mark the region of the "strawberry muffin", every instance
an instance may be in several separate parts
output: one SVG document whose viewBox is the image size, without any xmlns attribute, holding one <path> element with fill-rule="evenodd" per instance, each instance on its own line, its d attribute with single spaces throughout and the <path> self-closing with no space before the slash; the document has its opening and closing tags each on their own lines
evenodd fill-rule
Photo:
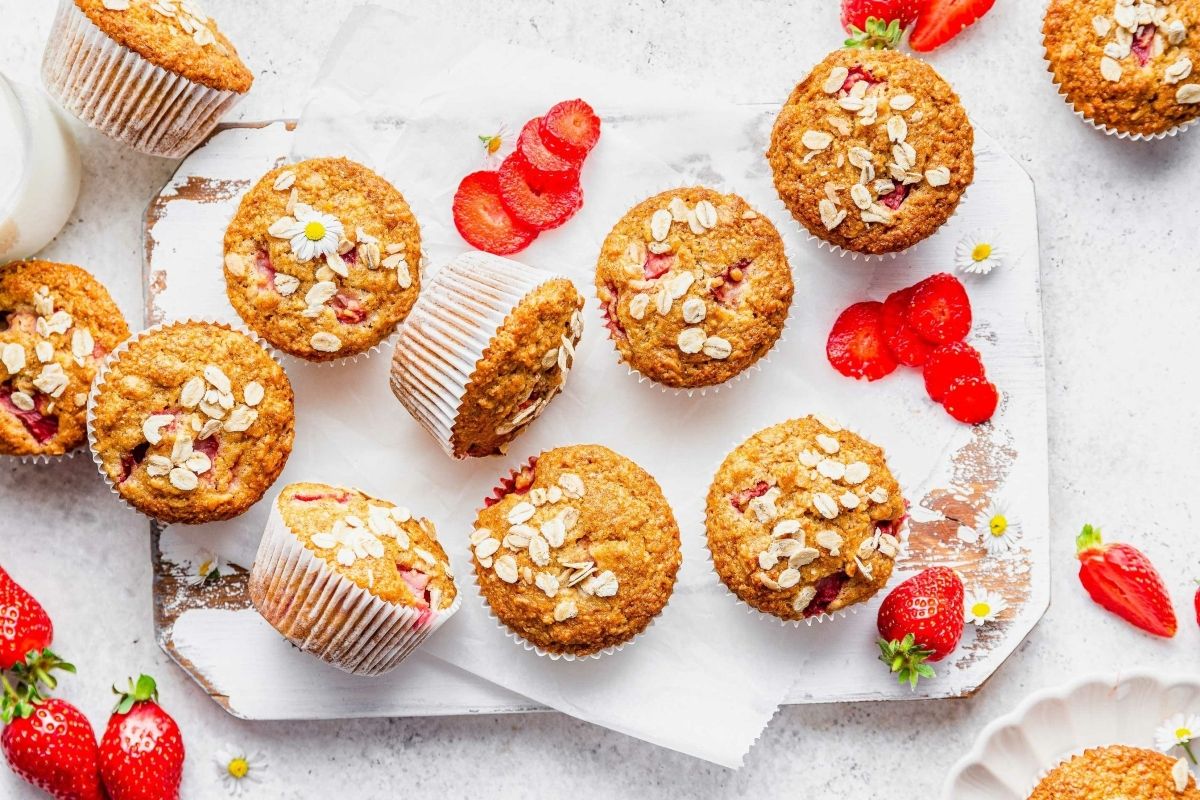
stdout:
<svg viewBox="0 0 1200 800">
<path fill-rule="evenodd" d="M 900 548 L 900 527 L 906 515 L 905 500 L 880 448 L 824 416 L 811 416 L 775 425 L 757 433 L 728 455 L 716 474 L 707 496 L 706 537 L 717 575 L 738 598 L 762 612 L 790 621 L 820 617 L 868 600 L 887 584 Z"/>
<path fill-rule="evenodd" d="M 250 576 L 249 591 L 252 602 L 265 619 L 293 644 L 344 671 L 364 675 L 379 675 L 393 669 L 455 612 L 460 604 L 448 557 L 437 539 L 433 523 L 400 506 L 355 490 L 315 483 L 296 483 L 286 486 L 275 500 Z"/>
<path fill-rule="evenodd" d="M 571 658 L 600 655 L 619 647 L 641 633 L 665 607 L 673 590 L 681 559 L 679 531 L 671 510 L 656 481 L 635 463 L 598 444 L 557 448 L 543 453 L 506 480 L 478 514 L 471 540 L 477 583 L 493 614 L 515 635 L 543 655 Z"/>
<path fill-rule="evenodd" d="M 564 388 L 582 331 L 583 298 L 568 279 L 485 253 L 467 253 L 438 272 L 401 331 L 393 358 L 390 387 L 403 405 L 453 459 L 501 454 L 529 426 Z"/>
<path fill-rule="evenodd" d="M 596 269 L 596 288 L 604 309 L 611 338 L 625 363 L 646 377 L 673 388 L 694 389 L 722 384 L 745 371 L 768 353 L 782 334 L 793 296 L 793 282 L 782 240 L 773 224 L 740 197 L 699 187 L 666 191 L 635 206 L 615 226 L 604 241 Z"/>
<path fill-rule="evenodd" d="M 900 252 L 933 235 L 953 214 L 974 178 L 973 129 L 954 91 L 928 64 L 898 52 L 887 50 L 844 49 L 830 54 L 796 87 L 776 119 L 767 156 L 778 194 L 797 221 L 819 240 L 858 254 L 879 255 Z"/>
<path fill-rule="evenodd" d="M 281 166 L 267 173 L 244 197 L 224 236 L 224 272 L 229 300 L 248 326 L 273 346 L 296 357 L 314 361 L 328 361 L 364 353 L 391 335 L 413 306 L 419 293 L 421 247 L 419 226 L 403 196 L 385 180 L 367 168 L 343 158 L 322 158 Z"/>
<path fill-rule="evenodd" d="M 88 431 L 94 460 L 114 491 L 134 508 L 162 522 L 200 523 L 235 518 L 257 502 L 278 477 L 291 451 L 294 434 L 293 391 L 284 370 L 249 336 L 219 324 L 187 321 L 156 327 L 135 336 L 111 355 L 95 379 L 88 411 Z"/>
<path fill-rule="evenodd" d="M 1200 791 L 1185 759 L 1176 759 L 1152 750 L 1119 745 L 1089 749 L 1055 768 L 1039 783 L 1028 800 L 1200 800 Z"/>
<path fill-rule="evenodd" d="M 86 439 L 86 404 L 92 380 L 103 358 L 130 335 L 126 322 L 105 288 L 86 271 L 73 265 L 34 260 L 10 263 L 0 268 L 0 454 L 15 456 L 60 456 L 80 447 Z"/>
<path fill-rule="evenodd" d="M 204 140 L 227 111 L 250 89 L 254 79 L 232 44 L 201 9 L 198 0 L 59 0 L 57 15 L 44 52 L 42 70 L 44 85 L 59 104 L 90 126 L 144 153 L 173 158 L 182 157 Z"/>
<path fill-rule="evenodd" d="M 1043 29 L 1046 56 L 1056 83 L 1074 109 L 1090 122 L 1106 130 L 1141 136 L 1158 136 L 1200 118 L 1200 76 L 1194 73 L 1194 65 L 1200 58 L 1200 3 L 1195 0 L 1167 0 L 1144 2 L 1124 0 L 1051 0 L 1046 12 Z"/>
</svg>

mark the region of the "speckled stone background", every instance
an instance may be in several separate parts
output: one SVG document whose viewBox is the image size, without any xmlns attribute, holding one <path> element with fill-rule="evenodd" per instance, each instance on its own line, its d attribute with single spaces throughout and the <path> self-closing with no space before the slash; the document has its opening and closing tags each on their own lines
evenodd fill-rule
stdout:
<svg viewBox="0 0 1200 800">
<path fill-rule="evenodd" d="M 986 128 L 1031 172 L 1038 186 L 1049 380 L 1053 604 L 1044 621 L 999 673 L 972 700 L 786 708 L 777 716 L 739 773 L 725 770 L 557 715 L 276 724 L 243 723 L 226 715 L 165 658 L 153 641 L 146 525 L 112 501 L 86 457 L 51 468 L 0 467 L 0 561 L 43 601 L 57 623 L 57 647 L 77 660 L 81 675 L 64 683 L 64 692 L 101 727 L 109 709 L 111 682 L 142 670 L 158 675 L 165 703 L 183 727 L 188 750 L 184 797 L 221 798 L 213 754 L 225 742 L 266 752 L 271 766 L 253 798 L 312 798 L 350 791 L 362 799 L 409 795 L 449 797 L 576 793 L 595 798 L 641 795 L 677 798 L 806 795 L 846 798 L 931 795 L 983 726 L 1033 691 L 1085 673 L 1143 667 L 1194 673 L 1200 662 L 1200 636 L 1190 614 L 1191 577 L 1200 577 L 1196 530 L 1196 453 L 1200 448 L 1196 245 L 1200 131 L 1173 141 L 1135 145 L 1104 137 L 1081 124 L 1059 100 L 1041 62 L 1039 1 L 1002 0 L 984 23 L 930 58 L 960 92 L 977 125 Z M 408 2 L 386 2 L 417 16 L 441 15 L 460 27 L 619 69 L 668 78 L 745 101 L 781 101 L 807 67 L 839 42 L 836 0 L 596 0 Z M 75 125 L 85 164 L 82 195 L 71 222 L 44 255 L 85 265 L 103 278 L 128 316 L 141 316 L 140 219 L 148 197 L 169 178 L 174 163 L 141 156 Z M 258 80 L 235 117 L 251 120 L 295 115 L 335 30 L 354 3 L 344 0 L 210 0 L 205 4 L 245 54 Z M 1137 542 L 1155 559 L 1172 585 L 1182 624 L 1178 639 L 1164 643 L 1143 636 L 1092 606 L 1076 581 L 1072 539 L 1085 520 L 1103 525 L 1110 535 Z M 0 69 L 12 78 L 34 82 L 54 3 L 0 0 Z M 40 796 L 0 769 L 0 797 L 22 799 Z M 377 59 L 404 42 L 380 42 Z"/>
</svg>

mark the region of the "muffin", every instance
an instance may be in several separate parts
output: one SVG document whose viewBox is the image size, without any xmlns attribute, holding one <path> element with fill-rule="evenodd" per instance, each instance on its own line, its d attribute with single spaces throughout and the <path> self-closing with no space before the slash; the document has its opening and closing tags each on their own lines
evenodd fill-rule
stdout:
<svg viewBox="0 0 1200 800">
<path fill-rule="evenodd" d="M 224 236 L 224 270 L 228 299 L 246 324 L 270 344 L 288 354 L 312 361 L 327 361 L 365 353 L 389 336 L 410 311 L 419 294 L 421 247 L 419 226 L 403 196 L 385 180 L 364 166 L 343 158 L 321 158 L 279 167 L 267 173 L 243 198 Z"/>
<path fill-rule="evenodd" d="M 793 282 L 782 240 L 773 224 L 736 194 L 722 194 L 706 187 L 670 190 L 643 201 L 627 213 L 606 237 L 597 263 L 596 285 L 612 340 L 624 362 L 639 373 L 668 387 L 689 389 L 719 385 L 741 374 L 769 352 L 783 332 L 793 294 Z"/>
<path fill-rule="evenodd" d="M 250 575 L 249 591 L 252 602 L 265 619 L 295 646 L 353 675 L 378 675 L 393 669 L 455 612 L 460 605 L 449 562 L 430 520 L 416 517 L 407 509 L 355 490 L 314 483 L 296 483 L 286 486 L 276 498 Z"/>
<path fill-rule="evenodd" d="M 1119 745 L 1089 749 L 1053 769 L 1035 788 L 1028 800 L 1200 800 L 1200 792 L 1184 758 L 1176 759 L 1152 750 Z"/>
<path fill-rule="evenodd" d="M 155 327 L 131 338 L 108 358 L 96 378 L 88 408 L 88 432 L 94 460 L 115 493 L 139 511 L 163 522 L 201 523 L 234 518 L 259 500 L 280 474 L 291 451 L 294 433 L 293 391 L 284 370 L 250 336 L 216 323 L 185 321 Z"/>
<path fill-rule="evenodd" d="M 437 273 L 400 332 L 393 358 L 390 382 L 394 395 L 450 456 L 460 459 L 504 453 L 509 443 L 530 426 L 564 388 L 582 331 L 583 298 L 568 279 L 489 254 L 477 252 L 462 255 Z"/>
<path fill-rule="evenodd" d="M 43 84 L 58 103 L 86 124 L 146 154 L 176 158 L 184 156 L 208 136 L 225 113 L 250 89 L 254 78 L 229 41 L 200 9 L 197 0 L 60 0 L 44 53 L 42 67 Z"/>
<path fill-rule="evenodd" d="M 11 263 L 0 267 L 0 390 L 0 455 L 48 457 L 66 454 L 81 446 L 86 438 L 86 404 L 92 380 L 105 357 L 130 335 L 126 322 L 105 288 L 85 270 L 73 265 L 35 260 Z"/>
<path fill-rule="evenodd" d="M 907 514 L 900 486 L 889 469 L 882 449 L 825 417 L 811 416 L 778 424 L 758 432 L 728 455 L 717 472 L 707 496 L 706 527 L 708 545 L 717 575 L 738 598 L 760 611 L 790 622 L 821 617 L 869 600 L 889 582 L 900 547 L 900 527 Z"/>
<path fill-rule="evenodd" d="M 1200 58 L 1200 2 L 1189 0 L 1135 3 L 1131 0 L 1051 0 L 1045 15 L 1043 33 L 1046 57 L 1051 71 L 1065 98 L 1084 119 L 1107 131 L 1146 137 L 1161 135 L 1200 118 L 1200 77 L 1192 68 Z"/>
<path fill-rule="evenodd" d="M 831 53 L 796 87 L 776 119 L 767 158 L 771 166 L 777 192 L 796 220 L 816 238 L 856 254 L 879 255 L 900 252 L 933 235 L 953 214 L 974 178 L 973 129 L 955 93 L 933 68 L 921 61 L 894 51 L 847 49 Z"/>
<path fill-rule="evenodd" d="M 513 634 L 543 656 L 575 658 L 609 653 L 640 634 L 663 609 L 671 596 L 681 559 L 679 530 L 670 508 L 656 481 L 634 462 L 600 445 L 563 446 L 543 453 L 504 482 L 478 515 L 471 541 L 477 583 L 491 611 Z"/>
</svg>

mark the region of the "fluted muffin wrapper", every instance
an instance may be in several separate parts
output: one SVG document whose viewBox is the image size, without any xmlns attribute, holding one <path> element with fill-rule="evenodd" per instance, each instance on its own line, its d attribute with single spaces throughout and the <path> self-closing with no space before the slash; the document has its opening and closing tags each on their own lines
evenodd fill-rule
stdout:
<svg viewBox="0 0 1200 800">
<path fill-rule="evenodd" d="M 258 612 L 295 646 L 350 674 L 373 676 L 391 672 L 449 619 L 462 604 L 459 592 L 446 610 L 432 611 L 385 601 L 341 575 L 301 542 L 284 520 L 275 499 L 250 573 L 250 596 Z"/>
<path fill-rule="evenodd" d="M 71 450 L 61 454 L 32 454 L 20 455 L 0 454 L 0 458 L 6 461 L 29 465 L 43 466 L 58 463 L 75 457 L 86 449 L 85 444 L 81 444 Z"/>
<path fill-rule="evenodd" d="M 46 88 L 60 105 L 91 127 L 145 154 L 175 158 L 184 156 L 204 140 L 241 96 L 237 92 L 213 89 L 158 66 L 104 34 L 72 0 L 60 0 L 43 56 L 42 75 Z"/>
<path fill-rule="evenodd" d="M 460 255 L 436 273 L 423 292 L 399 331 L 389 379 L 393 393 L 415 419 L 453 459 L 457 457 L 451 440 L 472 375 L 501 326 L 526 296 L 549 281 L 568 278 L 486 253 L 473 252 Z M 524 423 L 526 429 L 536 416 Z"/>
</svg>

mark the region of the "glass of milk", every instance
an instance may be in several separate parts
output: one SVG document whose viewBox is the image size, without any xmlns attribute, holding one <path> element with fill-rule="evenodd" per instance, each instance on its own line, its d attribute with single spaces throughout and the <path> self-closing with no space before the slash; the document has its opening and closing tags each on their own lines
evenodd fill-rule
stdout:
<svg viewBox="0 0 1200 800">
<path fill-rule="evenodd" d="M 80 161 L 73 137 L 47 96 L 39 88 L 10 81 L 0 72 L 0 263 L 28 257 L 40 250 L 54 238 L 66 223 L 78 196 L 80 184 Z"/>
</svg>

